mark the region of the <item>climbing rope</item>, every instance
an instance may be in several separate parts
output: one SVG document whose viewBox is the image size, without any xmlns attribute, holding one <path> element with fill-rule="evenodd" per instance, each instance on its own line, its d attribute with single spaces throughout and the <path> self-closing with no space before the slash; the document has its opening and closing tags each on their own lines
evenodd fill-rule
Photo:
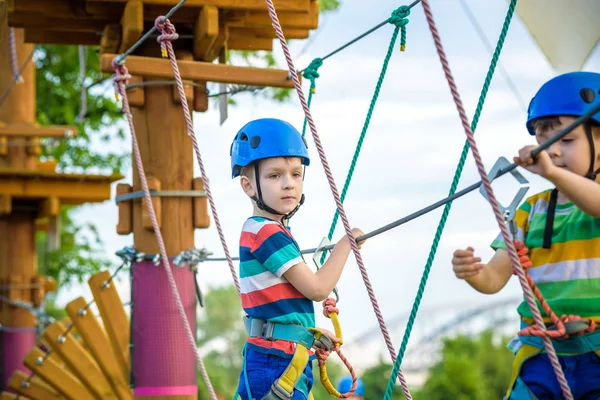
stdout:
<svg viewBox="0 0 600 400">
<path fill-rule="evenodd" d="M 113 59 L 112 66 L 115 71 L 115 75 L 114 79 L 116 87 L 116 92 L 122 96 L 123 102 L 123 110 L 127 118 L 131 133 L 132 141 L 132 147 L 135 163 L 137 168 L 148 209 L 153 229 L 158 242 L 163 266 L 166 272 L 169 285 L 172 291 L 175 301 L 177 309 L 182 319 L 185 331 L 189 342 L 194 352 L 197 364 L 212 399 L 217 400 L 217 397 L 201 357 L 196 346 L 196 342 L 193 334 L 182 303 L 178 291 L 169 262 L 164 241 L 160 230 L 151 197 L 136 136 L 130 107 L 125 87 L 125 82 L 132 78 L 125 66 L 117 63 L 117 58 Z M 182 97 L 182 103 L 186 103 L 184 94 Z"/>
<path fill-rule="evenodd" d="M 549 337 L 553 339 L 569 339 L 564 323 L 583 320 L 580 316 L 570 315 L 564 315 L 558 318 L 544 298 L 538 287 L 528 273 L 528 269 L 532 267 L 532 263 L 528 255 L 529 250 L 522 241 L 514 241 L 515 247 L 520 260 L 520 264 L 525 274 L 529 286 L 545 313 L 551 320 L 555 327 L 554 329 L 541 330 L 535 325 L 529 326 L 523 329 L 519 333 L 520 336 L 528 336 Z M 578 336 L 586 333 L 593 332 L 596 328 L 596 324 L 594 320 L 587 320 L 589 325 L 586 330 L 578 332 Z M 516 271 L 513 267 L 513 273 L 516 274 Z"/>
<path fill-rule="evenodd" d="M 387 347 L 393 361 L 395 361 L 395 351 L 386 325 L 384 320 L 361 255 L 354 237 L 342 203 L 330 168 L 324 152 L 320 138 L 318 134 L 304 95 L 287 43 L 272 0 L 265 0 L 267 5 L 269 14 L 275 31 L 279 40 L 297 93 L 309 125 L 314 141 L 316 147 L 333 195 L 336 205 L 338 209 L 347 235 L 351 238 L 350 243 L 353 252 L 376 316 Z M 399 379 L 401 383 L 405 396 L 408 400 L 412 399 L 407 383 L 403 375 L 399 373 Z"/>
<path fill-rule="evenodd" d="M 20 71 L 18 67 L 18 60 L 17 55 L 15 35 L 14 28 L 9 28 L 9 46 L 10 64 L 13 76 L 16 83 L 21 83 L 24 81 Z"/>
<path fill-rule="evenodd" d="M 513 242 L 498 203 L 496 199 L 479 152 L 455 83 L 441 41 L 428 1 L 422 0 L 423 8 L 436 48 L 445 75 L 462 124 L 473 154 L 477 169 L 481 177 L 483 186 L 493 210 L 513 265 L 518 276 L 525 296 L 537 326 L 542 331 L 546 330 L 543 319 L 538 309 L 528 284 Z M 550 360 L 555 372 L 564 396 L 568 400 L 573 399 L 571 392 L 562 370 L 555 351 L 549 338 L 544 335 L 543 341 Z"/>
<path fill-rule="evenodd" d="M 341 195 L 341 200 L 343 204 L 353 176 L 353 175 L 362 147 L 379 95 L 383 83 L 399 32 L 401 30 L 401 51 L 405 51 L 406 39 L 406 27 L 410 13 L 410 9 L 405 5 L 393 11 L 392 15 L 387 21 L 395 26 L 382 67 L 370 104 L 362 130 L 358 140 L 357 145 L 348 172 Z M 336 209 L 328 234 L 328 239 L 331 240 L 336 227 L 339 216 L 339 210 Z M 320 262 L 324 263 L 327 254 L 323 251 Z"/>
<path fill-rule="evenodd" d="M 76 118 L 76 121 L 82 121 L 85 117 L 87 113 L 87 89 L 85 86 L 86 73 L 87 65 L 87 46 L 79 46 L 79 78 L 81 86 L 80 101 L 80 110 Z"/>
<path fill-rule="evenodd" d="M 385 399 L 388 400 L 391 396 L 398 369 L 401 365 L 418 311 L 429 275 L 445 226 L 452 205 L 452 201 L 446 204 L 441 216 L 418 289 L 407 323 L 403 338 L 396 361 L 389 380 Z M 471 124 L 471 128 L 473 132 L 476 130 L 492 79 L 512 20 L 517 2 L 517 0 L 512 0 L 509 6 L 504 22 L 483 86 Z M 452 182 L 449 194 L 450 197 L 455 193 L 467 158 L 470 146 L 468 141 L 466 141 L 463 148 Z"/>
<path fill-rule="evenodd" d="M 239 281 L 226 241 L 217 211 L 216 206 L 202 159 L 201 153 L 198 145 L 189 108 L 184 89 L 180 73 L 175 56 L 172 44 L 172 40 L 176 40 L 178 36 L 173 25 L 169 20 L 162 17 L 158 17 L 155 22 L 155 26 L 162 34 L 157 39 L 161 45 L 162 56 L 170 59 L 178 89 L 187 125 L 187 133 L 191 140 L 196 156 L 205 190 L 211 209 L 212 214 L 233 280 L 239 295 L 241 296 L 240 285 Z"/>
<path fill-rule="evenodd" d="M 320 58 L 316 58 L 311 61 L 308 67 L 304 71 L 303 76 L 310 81 L 310 89 L 307 104 L 309 108 L 311 107 L 312 99 L 316 89 L 316 79 L 320 77 L 318 70 L 323 64 L 323 60 Z M 303 124 L 302 134 L 303 138 L 305 135 L 307 123 L 306 117 Z"/>
</svg>

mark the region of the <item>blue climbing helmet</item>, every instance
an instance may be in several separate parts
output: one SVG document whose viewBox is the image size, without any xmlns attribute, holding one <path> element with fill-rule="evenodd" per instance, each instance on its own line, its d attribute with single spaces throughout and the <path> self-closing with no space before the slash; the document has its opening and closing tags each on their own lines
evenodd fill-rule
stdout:
<svg viewBox="0 0 600 400">
<path fill-rule="evenodd" d="M 546 82 L 538 91 L 530 103 L 528 110 L 528 116 L 526 124 L 528 130 L 531 135 L 536 135 L 532 122 L 539 118 L 558 116 L 566 116 L 579 117 L 600 103 L 600 73 L 579 71 L 562 74 Z M 600 111 L 591 117 L 591 121 L 583 124 L 590 147 L 591 158 L 588 172 L 586 176 L 594 181 L 600 169 L 594 171 L 594 163 L 596 156 L 596 152 L 591 128 L 592 124 L 600 125 Z"/>
<path fill-rule="evenodd" d="M 267 118 L 252 121 L 242 127 L 235 137 L 230 149 L 232 178 L 239 176 L 241 168 L 253 164 L 256 178 L 259 178 L 259 163 L 254 161 L 276 157 L 300 157 L 303 165 L 308 166 L 310 162 L 306 139 L 290 124 L 279 119 Z M 257 195 L 252 198 L 256 203 L 258 208 L 273 214 L 282 216 L 282 224 L 284 219 L 288 220 L 294 215 L 305 200 L 305 195 L 303 194 L 297 206 L 291 211 L 287 213 L 280 212 L 265 204 L 262 195 L 260 179 L 256 179 Z"/>
<path fill-rule="evenodd" d="M 232 178 L 239 176 L 241 167 L 245 167 L 258 160 L 275 157 L 300 157 L 302 160 L 302 164 L 307 166 L 311 163 L 308 154 L 308 147 L 306 141 L 298 131 L 289 123 L 279 119 L 269 118 L 253 120 L 243 126 L 236 135 L 234 139 L 230 150 L 232 174 Z"/>
<path fill-rule="evenodd" d="M 352 386 L 352 376 L 345 376 L 339 380 L 337 386 L 337 391 L 343 394 L 349 392 Z M 357 378 L 357 385 L 354 394 L 360 396 L 365 396 L 364 383 L 360 378 Z"/>
</svg>

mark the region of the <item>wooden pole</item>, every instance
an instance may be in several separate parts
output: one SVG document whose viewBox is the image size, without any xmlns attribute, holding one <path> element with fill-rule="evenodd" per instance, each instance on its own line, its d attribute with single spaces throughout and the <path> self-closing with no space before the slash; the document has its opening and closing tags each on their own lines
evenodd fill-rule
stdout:
<svg viewBox="0 0 600 400">
<path fill-rule="evenodd" d="M 183 321 L 176 309 L 174 299 L 163 265 L 155 266 L 150 262 L 135 263 L 133 276 L 132 359 L 134 397 L 146 400 L 172 399 L 185 400 L 197 399 L 197 376 L 193 350 L 184 331 Z M 132 107 L 136 135 L 149 185 L 162 191 L 192 190 L 193 174 L 193 151 L 191 141 L 187 134 L 182 105 L 175 99 L 172 86 L 144 86 L 145 98 L 143 107 Z M 168 256 L 173 257 L 183 251 L 194 247 L 193 211 L 191 198 L 163 197 L 153 199 Z M 156 237 L 148 221 L 145 201 L 133 201 L 133 229 L 135 250 L 149 254 L 159 254 Z M 172 268 L 192 332 L 196 333 L 195 295 L 192 271 L 174 266 Z M 148 45 L 149 49 L 143 51 L 143 55 L 159 57 L 158 46 L 154 43 Z M 142 191 L 137 169 L 133 167 L 133 191 Z"/>
<path fill-rule="evenodd" d="M 36 209 L 31 210 L 23 209 L 14 209 L 0 218 L 0 282 L 1 286 L 14 285 L 12 290 L 0 290 L 1 296 L 27 302 L 32 302 L 32 291 L 30 287 L 37 268 L 36 250 L 34 241 Z M 27 310 L 9 305 L 0 301 L 1 344 L 2 352 L 2 373 L 0 388 L 7 388 L 8 380 L 16 369 L 24 370 L 23 359 L 35 344 L 35 317 Z M 33 124 L 35 120 L 35 70 L 31 61 L 22 74 L 24 81 L 14 86 L 0 107 L 0 122 L 7 124 Z M 0 167 L 36 169 L 37 154 L 32 149 L 30 138 L 12 138 L 5 155 L 0 155 Z M 4 92 L 14 79 L 9 62 L 9 30 L 7 20 L 7 2 L 0 2 L 0 93 Z M 15 28 L 17 59 L 20 68 L 33 50 L 33 45 L 24 44 L 24 31 Z M 24 146 L 13 146 L 18 141 Z"/>
</svg>

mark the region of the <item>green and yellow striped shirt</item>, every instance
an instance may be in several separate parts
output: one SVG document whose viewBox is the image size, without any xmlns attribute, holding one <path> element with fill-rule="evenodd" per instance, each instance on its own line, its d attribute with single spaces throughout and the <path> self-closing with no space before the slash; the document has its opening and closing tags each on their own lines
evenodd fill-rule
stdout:
<svg viewBox="0 0 600 400">
<path fill-rule="evenodd" d="M 529 253 L 533 266 L 527 271 L 556 315 L 577 315 L 600 321 L 600 220 L 583 212 L 572 203 L 557 204 L 554 223 L 551 249 L 542 248 L 548 206 L 550 199 L 551 189 L 528 198 L 518 210 L 515 217 L 518 228 L 517 239 L 523 241 L 530 251 Z M 519 306 L 517 311 L 525 321 L 532 323 L 532 315 L 527 303 L 523 301 Z M 492 249 L 505 248 L 505 242 L 500 234 L 492 243 Z M 543 316 L 547 321 L 546 315 L 540 307 Z"/>
</svg>

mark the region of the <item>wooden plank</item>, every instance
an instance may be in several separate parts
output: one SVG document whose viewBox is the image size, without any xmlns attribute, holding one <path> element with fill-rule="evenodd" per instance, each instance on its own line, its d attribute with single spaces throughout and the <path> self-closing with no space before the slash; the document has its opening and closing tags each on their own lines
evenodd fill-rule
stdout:
<svg viewBox="0 0 600 400">
<path fill-rule="evenodd" d="M 108 281 L 110 274 L 108 271 L 103 271 L 92 276 L 88 281 L 89 286 L 101 315 L 105 329 L 113 349 L 114 354 L 121 368 L 122 374 L 127 375 L 129 363 L 129 356 L 130 330 L 129 321 L 120 298 L 114 285 L 110 284 L 105 288 L 102 287 L 104 282 Z"/>
<path fill-rule="evenodd" d="M 126 235 L 131 233 L 133 229 L 132 201 L 122 201 L 118 203 L 118 222 L 116 230 L 118 235 Z M 116 189 L 116 196 L 121 196 L 133 192 L 131 185 L 124 183 L 118 183 Z"/>
<path fill-rule="evenodd" d="M 103 30 L 105 26 L 111 22 L 109 19 L 89 18 L 77 18 L 74 16 L 70 18 L 60 17 L 55 17 L 48 15 L 43 15 L 35 13 L 14 13 L 9 19 L 9 23 L 12 27 L 40 29 L 41 28 L 50 28 L 54 31 L 85 32 L 91 32 L 95 33 Z"/>
<path fill-rule="evenodd" d="M 60 200 L 55 197 L 50 197 L 43 200 L 38 210 L 38 218 L 53 217 L 57 216 L 60 210 Z"/>
<path fill-rule="evenodd" d="M 0 137 L 0 156 L 6 156 L 8 153 L 8 141 L 6 137 Z"/>
<path fill-rule="evenodd" d="M 47 327 L 43 333 L 43 337 L 49 344 L 55 353 L 61 357 L 87 389 L 90 392 L 97 398 L 104 399 L 117 399 L 113 392 L 112 388 L 108 381 L 98 366 L 90 355 L 78 341 L 70 333 L 65 336 L 66 327 L 59 322 L 55 322 Z"/>
<path fill-rule="evenodd" d="M 261 39 L 263 38 L 255 39 L 239 39 L 233 38 L 229 39 L 227 44 L 229 50 L 235 50 L 256 51 L 260 50 L 267 51 L 273 51 L 273 39 Z"/>
<path fill-rule="evenodd" d="M 41 141 L 39 137 L 32 137 L 30 138 L 26 138 L 26 151 L 28 155 L 30 155 L 38 157 L 41 153 Z"/>
<path fill-rule="evenodd" d="M 93 395 L 79 382 L 75 376 L 71 374 L 68 370 L 63 368 L 59 365 L 51 358 L 45 360 L 40 365 L 37 361 L 43 359 L 45 354 L 40 348 L 36 347 L 28 353 L 24 361 L 25 366 L 43 379 L 53 388 L 68 400 L 95 400 Z"/>
<path fill-rule="evenodd" d="M 121 368 L 112 350 L 110 342 L 104 330 L 94 315 L 90 312 L 80 315 L 79 310 L 83 309 L 87 303 L 83 297 L 80 297 L 67 304 L 66 311 L 75 325 L 84 342 L 107 378 L 117 397 L 121 400 L 128 400 L 132 398 L 131 390 L 129 387 L 127 376 Z"/>
<path fill-rule="evenodd" d="M 238 9 L 261 10 L 267 10 L 264 0 L 187 0 L 183 7 L 196 7 L 210 5 L 223 9 Z M 309 12 L 311 0 L 274 0 L 275 8 L 280 11 Z M 172 7 L 178 4 L 180 0 L 144 0 L 144 4 L 161 5 Z M 129 0 L 87 0 L 88 3 L 101 2 L 106 2 L 123 3 Z"/>
<path fill-rule="evenodd" d="M 128 97 L 129 102 L 131 107 L 143 107 L 145 103 L 145 91 L 143 86 L 136 86 L 138 87 L 127 88 L 126 90 Z M 135 84 L 137 83 L 141 83 L 144 81 L 142 77 L 138 76 L 132 76 L 130 80 L 127 81 L 127 85 Z"/>
<path fill-rule="evenodd" d="M 277 38 L 275 31 L 271 28 L 251 28 L 229 27 L 229 39 L 235 39 L 267 38 L 272 39 Z M 292 28 L 284 28 L 283 31 L 286 39 L 304 39 L 309 37 L 309 30 Z"/>
<path fill-rule="evenodd" d="M 34 376 L 30 380 L 28 375 L 22 371 L 15 371 L 9 381 L 7 386 L 12 390 L 33 400 L 63 400 L 65 398 L 49 385 L 39 378 Z M 24 382 L 28 382 L 25 385 Z"/>
<path fill-rule="evenodd" d="M 194 228 L 199 229 L 204 229 L 209 228 L 210 224 L 210 218 L 208 208 L 209 206 L 207 197 L 194 197 L 193 200 L 193 214 Z M 204 191 L 204 186 L 202 178 L 194 178 L 192 182 L 192 186 L 193 190 L 198 191 Z"/>
<path fill-rule="evenodd" d="M 8 195 L 6 195 L 0 194 L 0 216 L 11 214 L 12 210 L 12 197 Z"/>
<path fill-rule="evenodd" d="M 100 53 L 115 53 L 118 51 L 121 39 L 121 28 L 120 24 L 111 23 L 106 25 L 103 29 L 103 34 L 100 43 Z"/>
<path fill-rule="evenodd" d="M 81 32 L 76 35 L 70 32 L 47 31 L 28 29 L 25 32 L 25 43 L 46 44 L 82 45 L 98 45 L 100 41 L 100 36 L 93 32 Z"/>
<path fill-rule="evenodd" d="M 195 59 L 203 59 L 208 49 L 212 47 L 219 35 L 219 13 L 217 7 L 213 6 L 204 6 L 199 14 L 194 27 L 194 38 L 193 51 Z"/>
<path fill-rule="evenodd" d="M 139 0 L 130 0 L 126 3 L 121 22 L 122 29 L 121 42 L 119 52 L 122 53 L 128 49 L 142 36 L 144 28 L 144 20 L 143 3 Z"/>
<path fill-rule="evenodd" d="M 319 3 L 315 1 L 310 3 L 310 8 L 308 13 L 278 12 L 279 20 L 283 28 L 309 29 L 313 30 L 318 28 L 319 14 Z M 223 16 L 224 22 L 230 27 L 245 27 L 249 28 L 260 27 L 272 27 L 272 22 L 267 12 L 245 11 L 233 10 Z"/>
<path fill-rule="evenodd" d="M 153 227 L 149 211 L 147 202 L 145 196 L 142 199 L 142 225 L 144 229 L 148 230 L 153 231 Z M 161 197 L 153 197 L 151 198 L 155 214 L 158 224 L 159 228 L 162 227 Z M 159 192 L 161 189 L 161 182 L 156 178 L 148 175 L 147 180 L 148 187 L 150 191 L 154 190 Z"/>
<path fill-rule="evenodd" d="M 217 37 L 210 47 L 206 50 L 204 55 L 201 60 L 211 62 L 215 60 L 223 50 L 225 48 L 228 37 L 228 27 L 222 23 L 220 23 L 219 28 L 219 32 Z"/>
<path fill-rule="evenodd" d="M 30 398 L 22 396 L 18 396 L 14 394 L 6 392 L 2 392 L 0 395 L 0 400 L 30 400 Z"/>
<path fill-rule="evenodd" d="M 11 0 L 9 3 L 9 21 L 13 15 L 24 14 L 24 13 L 50 16 L 53 18 L 82 18 L 87 16 L 85 8 L 85 2 L 68 0 L 54 0 L 50 1 L 44 0 Z"/>
<path fill-rule="evenodd" d="M 75 126 L 40 126 L 25 124 L 9 124 L 11 125 L 0 126 L 0 136 L 23 137 L 32 137 L 55 138 L 75 137 L 78 133 L 78 128 Z"/>
<path fill-rule="evenodd" d="M 214 82 L 260 86 L 267 86 L 289 88 L 293 88 L 293 81 L 288 78 L 288 70 L 265 68 L 243 67 L 228 65 L 221 65 L 204 62 L 182 60 L 178 62 L 181 75 L 183 80 L 205 80 Z M 172 79 L 173 74 L 170 60 L 147 57 L 129 56 L 126 61 L 130 74 L 160 78 Z M 114 54 L 103 54 L 100 59 L 101 72 L 112 72 L 111 61 L 118 55 Z"/>
<path fill-rule="evenodd" d="M 207 82 L 205 81 L 196 81 L 197 86 L 194 86 L 194 111 L 199 112 L 204 112 L 208 110 L 209 103 L 208 92 L 206 88 Z"/>
</svg>

